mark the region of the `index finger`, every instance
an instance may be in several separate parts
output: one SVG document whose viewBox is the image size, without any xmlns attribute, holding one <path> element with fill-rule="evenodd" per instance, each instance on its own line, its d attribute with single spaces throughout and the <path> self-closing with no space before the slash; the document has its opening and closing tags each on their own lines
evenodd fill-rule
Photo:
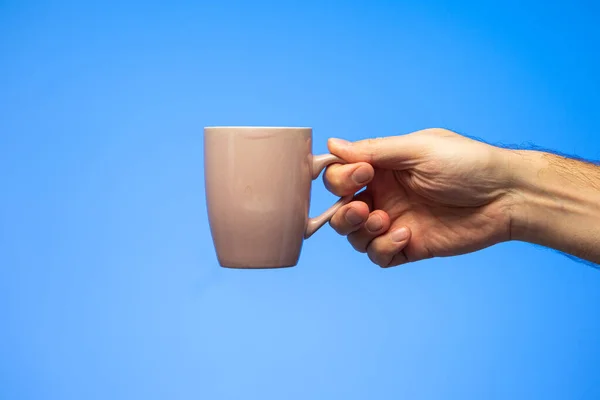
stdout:
<svg viewBox="0 0 600 400">
<path fill-rule="evenodd" d="M 324 184 L 329 191 L 338 196 L 345 196 L 355 193 L 368 184 L 374 178 L 374 170 L 372 166 L 365 162 L 356 162 L 358 163 L 346 164 L 333 164 L 328 167 L 323 175 Z"/>
</svg>

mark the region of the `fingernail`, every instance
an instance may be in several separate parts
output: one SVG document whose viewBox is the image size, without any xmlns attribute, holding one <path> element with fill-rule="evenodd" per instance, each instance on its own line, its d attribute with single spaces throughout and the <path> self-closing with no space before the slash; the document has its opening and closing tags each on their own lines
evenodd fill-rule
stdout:
<svg viewBox="0 0 600 400">
<path fill-rule="evenodd" d="M 368 219 L 365 225 L 366 229 L 371 232 L 376 232 L 378 231 L 383 227 L 383 223 L 382 218 L 378 215 L 373 215 L 368 218 Z"/>
<path fill-rule="evenodd" d="M 341 147 L 347 146 L 350 145 L 350 142 L 346 140 L 337 138 L 330 138 L 329 141 L 336 146 Z"/>
<path fill-rule="evenodd" d="M 362 222 L 363 219 L 357 211 L 351 208 L 346 213 L 345 217 L 346 221 L 352 225 L 356 225 Z"/>
<path fill-rule="evenodd" d="M 372 177 L 372 171 L 369 167 L 365 166 L 362 166 L 357 169 L 356 169 L 352 175 L 352 179 L 356 184 L 361 185 L 362 185 L 368 182 Z"/>
<path fill-rule="evenodd" d="M 399 243 L 407 239 L 409 235 L 409 230 L 405 227 L 392 231 L 391 236 L 391 240 L 396 243 Z"/>
</svg>

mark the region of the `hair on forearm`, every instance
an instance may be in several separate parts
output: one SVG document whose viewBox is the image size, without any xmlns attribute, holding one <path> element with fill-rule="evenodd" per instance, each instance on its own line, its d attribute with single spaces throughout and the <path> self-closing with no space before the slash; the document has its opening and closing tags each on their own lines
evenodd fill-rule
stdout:
<svg viewBox="0 0 600 400">
<path fill-rule="evenodd" d="M 595 166 L 600 166 L 600 159 L 598 160 L 585 159 L 585 158 L 578 156 L 574 154 L 569 154 L 556 150 L 540 146 L 531 142 L 526 142 L 520 145 L 503 143 L 502 142 L 492 143 L 482 138 L 461 133 L 460 134 L 471 139 L 488 144 L 493 146 L 511 150 L 529 150 L 542 152 L 551 154 L 570 160 L 574 160 L 578 161 Z"/>
<path fill-rule="evenodd" d="M 474 140 L 479 141 L 493 146 L 515 151 L 530 150 L 545 153 L 544 158 L 554 167 L 555 171 L 564 177 L 573 181 L 583 187 L 590 187 L 600 191 L 600 160 L 592 160 L 583 158 L 579 156 L 543 147 L 529 142 L 525 144 L 520 145 L 501 143 L 491 143 L 481 138 L 465 134 L 460 134 Z M 564 252 L 552 249 L 570 259 L 594 268 L 600 269 L 600 265 L 595 263 Z"/>
</svg>

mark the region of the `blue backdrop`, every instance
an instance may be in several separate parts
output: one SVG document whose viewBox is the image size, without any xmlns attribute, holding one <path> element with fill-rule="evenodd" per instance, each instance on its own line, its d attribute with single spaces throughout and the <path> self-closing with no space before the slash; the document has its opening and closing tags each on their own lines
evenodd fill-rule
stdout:
<svg viewBox="0 0 600 400">
<path fill-rule="evenodd" d="M 314 127 L 314 153 L 325 153 L 328 136 L 356 139 L 405 133 L 428 127 L 445 127 L 495 143 L 526 145 L 531 143 L 588 158 L 600 159 L 598 109 L 600 105 L 599 8 L 590 2 L 505 1 L 492 6 L 478 1 L 365 1 L 61 2 L 2 0 L 0 8 L 0 399 L 9 399 L 427 399 L 600 398 L 600 271 L 547 249 L 513 242 L 461 257 L 430 260 L 387 270 L 378 269 L 327 226 L 306 242 L 297 268 L 266 271 L 226 270 L 218 266 L 210 238 L 204 198 L 202 128 L 209 125 L 297 125 Z M 313 190 L 312 215 L 336 200 L 317 180 Z"/>
</svg>

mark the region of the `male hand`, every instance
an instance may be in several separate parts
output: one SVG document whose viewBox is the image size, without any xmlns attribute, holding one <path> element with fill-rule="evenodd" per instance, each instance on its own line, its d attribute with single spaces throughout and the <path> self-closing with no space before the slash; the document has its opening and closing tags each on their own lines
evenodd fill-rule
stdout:
<svg viewBox="0 0 600 400">
<path fill-rule="evenodd" d="M 470 139 L 445 129 L 428 129 L 405 135 L 360 141 L 352 143 L 333 138 L 329 142 L 330 151 L 351 164 L 332 164 L 324 174 L 325 185 L 334 193 L 341 196 L 355 193 L 367 184 L 366 189 L 356 195 L 354 201 L 339 209 L 329 223 L 339 233 L 346 236 L 356 250 L 367 253 L 372 261 L 383 268 L 434 257 L 457 255 L 482 249 L 503 241 L 518 240 L 537 244 L 558 250 L 600 265 L 600 166 L 593 163 L 534 150 L 507 150 Z"/>
<path fill-rule="evenodd" d="M 328 167 L 324 175 L 325 184 L 330 191 L 339 196 L 355 193 L 367 184 L 366 189 L 356 195 L 354 201 L 339 209 L 329 223 L 339 234 L 346 235 L 351 245 L 359 252 L 366 252 L 373 262 L 383 268 L 433 257 L 457 255 L 478 250 L 511 239 L 511 223 L 510 210 L 512 206 L 510 184 L 509 151 L 482 143 L 443 129 L 428 129 L 405 135 L 359 141 L 353 143 L 331 138 L 328 143 L 330 152 L 351 163 L 346 165 L 336 164 Z"/>
</svg>

